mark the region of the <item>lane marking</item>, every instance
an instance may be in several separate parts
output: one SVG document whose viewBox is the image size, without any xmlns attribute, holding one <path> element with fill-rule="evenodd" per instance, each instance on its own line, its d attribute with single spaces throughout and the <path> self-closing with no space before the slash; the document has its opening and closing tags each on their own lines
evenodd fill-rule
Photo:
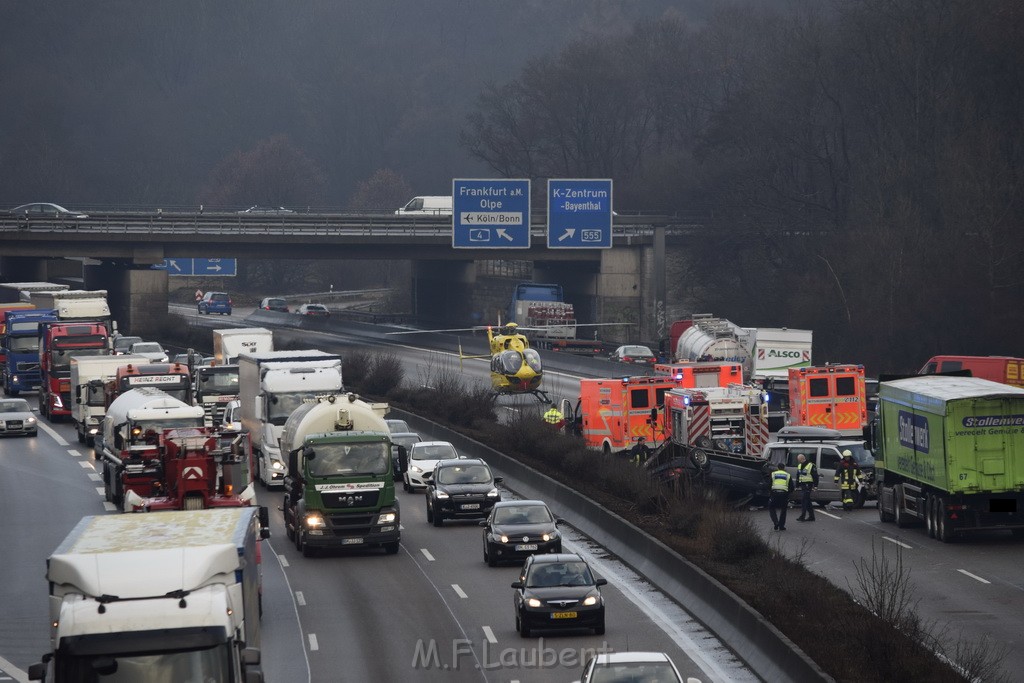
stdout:
<svg viewBox="0 0 1024 683">
<path fill-rule="evenodd" d="M 827 516 L 837 520 L 842 519 L 840 516 L 827 512 L 824 510 L 819 508 L 816 512 L 817 513 L 823 514 Z"/>
<path fill-rule="evenodd" d="M 295 596 L 297 604 L 301 606 L 305 606 L 306 602 L 302 591 L 296 591 Z"/>
<path fill-rule="evenodd" d="M 490 626 L 483 626 L 482 629 L 487 640 L 492 644 L 497 644 L 498 641 L 492 630 Z"/>
<path fill-rule="evenodd" d="M 883 536 L 882 538 L 903 548 L 912 549 L 912 546 L 887 536 Z"/>
<path fill-rule="evenodd" d="M 423 548 L 422 547 L 421 552 L 427 560 L 431 562 L 435 561 L 435 559 L 427 549 Z"/>
<path fill-rule="evenodd" d="M 42 420 L 37 420 L 37 426 L 48 434 L 52 438 L 56 441 L 59 446 L 66 447 L 70 445 L 68 441 L 64 440 L 62 436 Z"/>
<path fill-rule="evenodd" d="M 292 605 L 297 625 L 300 627 L 294 632 L 294 637 L 298 637 L 301 644 L 302 620 L 298 608 L 293 596 Z M 301 650 L 306 668 L 307 676 L 306 680 L 311 682 L 309 658 L 305 646 Z M 281 574 L 285 583 L 288 593 L 294 596 L 294 592 L 291 585 L 288 573 L 284 571 L 282 566 Z M 269 550 L 268 556 L 271 555 L 278 560 L 280 565 L 281 555 L 276 552 L 270 540 L 264 540 Z"/>
<path fill-rule="evenodd" d="M 317 636 L 313 633 L 308 634 L 309 647 L 310 651 L 318 651 L 318 643 Z"/>
<path fill-rule="evenodd" d="M 280 564 L 284 567 L 289 567 L 290 565 L 287 559 L 284 555 L 278 555 L 278 557 Z"/>
<path fill-rule="evenodd" d="M 469 597 L 458 584 L 452 584 L 452 587 L 455 592 L 460 598 L 465 599 Z"/>
<path fill-rule="evenodd" d="M 4 679 L 0 679 L 1 680 L 15 680 L 19 683 L 28 683 L 29 680 L 26 672 L 23 671 L 18 668 L 12 663 L 0 656 L 0 666 L 8 676 Z"/>
<path fill-rule="evenodd" d="M 104 501 L 103 504 L 105 511 L 112 512 L 117 511 L 117 506 L 113 503 L 108 501 Z"/>
<path fill-rule="evenodd" d="M 96 487 L 96 491 L 98 495 L 105 496 L 105 487 Z"/>
<path fill-rule="evenodd" d="M 67 449 L 67 452 L 71 455 L 75 457 L 81 457 L 82 454 L 80 452 L 73 448 L 69 449 Z"/>
<path fill-rule="evenodd" d="M 96 481 L 102 481 L 102 477 L 99 473 L 93 472 L 92 472 L 87 475 L 91 480 Z"/>
<path fill-rule="evenodd" d="M 957 571 L 963 574 L 984 584 L 991 584 L 991 582 L 981 577 L 974 574 L 963 569 L 958 569 Z"/>
<path fill-rule="evenodd" d="M 82 468 L 95 469 L 92 463 L 87 461 L 80 461 L 79 464 Z"/>
</svg>

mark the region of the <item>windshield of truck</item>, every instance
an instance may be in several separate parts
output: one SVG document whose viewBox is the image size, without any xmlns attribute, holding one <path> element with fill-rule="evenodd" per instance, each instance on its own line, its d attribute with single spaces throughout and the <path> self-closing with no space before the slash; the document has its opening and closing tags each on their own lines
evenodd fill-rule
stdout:
<svg viewBox="0 0 1024 683">
<path fill-rule="evenodd" d="M 223 644 L 204 649 L 143 654 L 124 654 L 80 656 L 58 656 L 56 680 L 92 683 L 177 683 L 185 682 L 204 683 L 209 681 L 226 682 L 234 680 L 231 670 L 231 652 L 227 645 Z"/>
<path fill-rule="evenodd" d="M 376 442 L 372 443 L 348 443 L 318 444 L 314 447 L 315 457 L 307 461 L 311 476 L 362 475 L 382 475 L 387 473 L 390 462 L 390 444 L 386 442 Z"/>
<path fill-rule="evenodd" d="M 78 358 L 96 356 L 104 356 L 109 355 L 109 351 L 105 348 L 93 348 L 89 349 L 78 349 L 70 350 L 56 349 L 51 352 L 52 373 L 70 373 L 70 359 L 74 357 Z"/>
<path fill-rule="evenodd" d="M 91 383 L 86 385 L 86 390 L 87 394 L 86 401 L 86 405 L 93 407 L 101 407 L 106 405 L 105 386 L 101 383 Z"/>
<path fill-rule="evenodd" d="M 28 336 L 13 336 L 8 338 L 9 350 L 14 353 L 38 352 L 39 346 L 38 337 Z"/>
<path fill-rule="evenodd" d="M 317 394 L 316 392 L 288 392 L 268 395 L 266 403 L 267 418 L 270 423 L 276 426 L 283 426 L 293 411 L 300 406 L 314 399 Z"/>
<path fill-rule="evenodd" d="M 146 420 L 136 420 L 134 425 L 140 428 L 144 436 L 147 431 L 158 432 L 167 429 L 190 427 L 202 427 L 204 424 L 204 417 L 200 416 L 199 417 L 181 418 L 165 418 Z M 139 440 L 144 442 L 144 439 Z"/>
<path fill-rule="evenodd" d="M 233 395 L 238 393 L 239 375 L 236 369 L 234 372 L 217 372 L 203 371 L 199 373 L 199 387 L 201 391 L 205 393 L 224 394 L 229 394 Z"/>
</svg>

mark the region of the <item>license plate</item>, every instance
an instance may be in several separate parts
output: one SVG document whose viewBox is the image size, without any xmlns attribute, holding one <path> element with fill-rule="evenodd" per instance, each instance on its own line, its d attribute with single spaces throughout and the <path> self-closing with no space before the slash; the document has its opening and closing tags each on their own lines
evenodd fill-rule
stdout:
<svg viewBox="0 0 1024 683">
<path fill-rule="evenodd" d="M 515 546 L 515 551 L 535 551 L 539 548 L 537 544 L 521 544 Z"/>
<path fill-rule="evenodd" d="M 550 615 L 552 619 L 572 619 L 577 618 L 578 614 L 574 611 L 570 612 L 554 612 Z"/>
<path fill-rule="evenodd" d="M 481 508 L 479 503 L 474 503 L 476 504 L 463 504 L 459 507 L 464 510 L 473 510 Z"/>
<path fill-rule="evenodd" d="M 345 538 L 341 541 L 343 545 L 351 545 L 362 544 L 365 540 L 362 538 Z"/>
</svg>

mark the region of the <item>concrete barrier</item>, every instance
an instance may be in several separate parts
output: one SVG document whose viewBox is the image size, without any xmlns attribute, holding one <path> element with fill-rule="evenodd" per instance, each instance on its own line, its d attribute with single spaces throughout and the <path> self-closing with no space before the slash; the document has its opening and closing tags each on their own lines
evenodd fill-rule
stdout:
<svg viewBox="0 0 1024 683">
<path fill-rule="evenodd" d="M 505 485 L 522 496 L 545 500 L 553 512 L 626 563 L 684 608 L 735 652 L 758 676 L 767 681 L 817 682 L 835 681 L 780 631 L 725 586 L 651 535 L 568 487 L 504 454 L 441 425 L 404 411 L 392 409 L 390 416 L 405 419 L 413 429 L 427 432 L 434 438 L 450 441 L 464 455 L 483 458 L 505 479 Z"/>
</svg>

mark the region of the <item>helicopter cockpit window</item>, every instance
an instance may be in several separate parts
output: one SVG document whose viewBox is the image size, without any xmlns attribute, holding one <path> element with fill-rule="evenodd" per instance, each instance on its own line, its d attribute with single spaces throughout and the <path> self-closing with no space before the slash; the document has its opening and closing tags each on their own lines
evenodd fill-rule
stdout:
<svg viewBox="0 0 1024 683">
<path fill-rule="evenodd" d="M 523 363 L 523 355 L 516 351 L 515 350 L 504 351 L 494 357 L 492 364 L 495 371 L 505 374 L 513 374 L 518 373 Z"/>
<path fill-rule="evenodd" d="M 539 354 L 535 349 L 527 349 L 523 351 L 523 356 L 526 363 L 536 372 L 541 372 L 541 362 Z"/>
</svg>

